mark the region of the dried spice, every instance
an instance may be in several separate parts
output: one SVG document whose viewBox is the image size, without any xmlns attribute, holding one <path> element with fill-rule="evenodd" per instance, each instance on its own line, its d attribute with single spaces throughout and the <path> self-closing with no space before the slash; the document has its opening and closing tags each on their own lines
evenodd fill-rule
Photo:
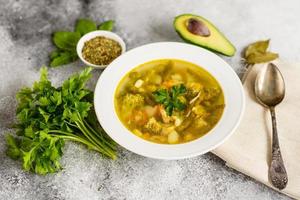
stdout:
<svg viewBox="0 0 300 200">
<path fill-rule="evenodd" d="M 117 57 L 121 54 L 122 49 L 119 43 L 114 40 L 102 36 L 98 36 L 86 42 L 85 43 L 82 52 L 83 58 L 87 61 L 93 64 L 98 65 L 107 65 L 110 63 Z"/>
<path fill-rule="evenodd" d="M 245 57 L 247 63 L 250 64 L 262 63 L 271 61 L 279 57 L 277 53 L 268 52 L 267 50 L 269 45 L 269 41 L 271 40 L 266 40 L 264 41 L 259 41 L 251 44 L 246 48 L 244 57 Z"/>
</svg>

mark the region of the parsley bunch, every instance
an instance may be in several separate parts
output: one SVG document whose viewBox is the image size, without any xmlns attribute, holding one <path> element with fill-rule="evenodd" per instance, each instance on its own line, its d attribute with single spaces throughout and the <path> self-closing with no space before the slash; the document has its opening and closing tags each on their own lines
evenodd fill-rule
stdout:
<svg viewBox="0 0 300 200">
<path fill-rule="evenodd" d="M 164 89 L 159 89 L 153 93 L 154 97 L 154 99 L 156 102 L 161 104 L 164 105 L 166 112 L 169 116 L 171 116 L 174 110 L 182 111 L 183 110 L 187 107 L 186 106 L 184 102 L 178 98 L 186 93 L 186 87 L 182 84 L 179 85 L 176 85 L 171 88 L 170 90 Z"/>
<path fill-rule="evenodd" d="M 76 24 L 75 26 L 75 30 L 74 32 L 64 31 L 55 32 L 53 35 L 53 41 L 57 49 L 50 53 L 50 65 L 51 67 L 55 67 L 73 62 L 77 60 L 78 56 L 76 51 L 76 47 L 77 43 L 82 36 L 92 31 L 99 30 L 103 30 L 112 31 L 114 25 L 114 21 L 113 20 L 109 20 L 102 23 L 97 27 L 96 23 L 94 21 L 87 19 L 79 19 Z"/>
<path fill-rule="evenodd" d="M 89 149 L 97 151 L 106 156 L 115 159 L 116 155 L 115 143 L 108 137 L 98 123 L 92 106 L 92 92 L 84 87 L 91 75 L 91 68 L 87 68 L 79 74 L 72 75 L 70 78 L 64 81 L 61 87 L 53 87 L 47 77 L 47 70 L 44 66 L 41 70 L 40 81 L 34 83 L 33 88 L 23 88 L 17 94 L 18 105 L 17 110 L 17 123 L 15 127 L 17 130 L 17 137 L 7 134 L 6 139 L 8 147 L 6 154 L 14 159 L 21 159 L 23 163 L 23 168 L 27 171 L 32 171 L 38 174 L 44 174 L 56 172 L 62 168 L 59 161 L 63 153 L 63 149 L 65 140 L 69 140 L 79 142 L 87 146 Z"/>
</svg>

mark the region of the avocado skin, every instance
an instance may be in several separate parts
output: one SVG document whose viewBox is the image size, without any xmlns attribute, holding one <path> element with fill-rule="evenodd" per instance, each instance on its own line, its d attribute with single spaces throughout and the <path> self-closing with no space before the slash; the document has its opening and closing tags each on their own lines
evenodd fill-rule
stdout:
<svg viewBox="0 0 300 200">
<path fill-rule="evenodd" d="M 229 45 L 231 45 L 231 48 L 233 48 L 233 52 L 230 54 L 217 50 L 212 47 L 208 46 L 204 44 L 194 42 L 189 39 L 189 37 L 186 37 L 184 34 L 183 35 L 175 24 L 177 19 L 178 19 L 184 16 L 197 17 L 199 17 L 205 19 L 205 18 L 202 17 L 197 15 L 191 14 L 189 14 L 185 13 L 187 14 L 182 14 L 175 17 L 173 23 L 173 27 L 174 25 L 175 30 L 182 40 L 183 40 L 188 43 L 196 45 L 204 48 L 215 53 L 218 53 L 227 56 L 231 57 L 235 55 L 236 49 L 230 41 L 226 38 L 222 32 L 209 21 L 206 19 L 206 20 L 209 24 L 211 26 L 215 29 Z M 201 37 L 200 35 L 199 37 Z"/>
</svg>

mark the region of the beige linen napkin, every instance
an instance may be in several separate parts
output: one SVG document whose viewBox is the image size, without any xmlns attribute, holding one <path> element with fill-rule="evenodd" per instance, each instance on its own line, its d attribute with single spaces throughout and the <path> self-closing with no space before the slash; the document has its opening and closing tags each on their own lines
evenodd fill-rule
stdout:
<svg viewBox="0 0 300 200">
<path fill-rule="evenodd" d="M 271 156 L 271 120 L 269 111 L 258 104 L 254 96 L 253 88 L 256 75 L 259 69 L 265 65 L 255 65 L 249 72 L 244 84 L 246 99 L 246 109 L 241 123 L 235 133 L 222 145 L 213 151 L 213 153 L 225 160 L 227 165 L 273 188 L 268 179 L 268 166 Z M 283 191 L 279 191 L 300 200 L 300 63 L 296 64 L 289 64 L 278 61 L 277 65 L 282 73 L 286 84 L 286 96 L 282 103 L 276 107 L 279 140 L 283 158 L 288 174 L 289 181 L 287 186 Z"/>
</svg>

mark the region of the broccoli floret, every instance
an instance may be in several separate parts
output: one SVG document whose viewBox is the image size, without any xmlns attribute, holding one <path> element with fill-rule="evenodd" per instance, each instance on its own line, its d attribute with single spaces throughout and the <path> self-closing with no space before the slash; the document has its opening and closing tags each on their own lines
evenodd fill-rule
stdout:
<svg viewBox="0 0 300 200">
<path fill-rule="evenodd" d="M 198 92 L 201 92 L 203 88 L 203 87 L 204 86 L 199 83 L 191 82 L 193 83 L 189 83 L 187 86 L 187 98 L 191 99 L 195 97 L 200 93 Z"/>
<path fill-rule="evenodd" d="M 139 94 L 135 94 L 127 93 L 123 98 L 123 107 L 128 109 L 132 109 L 136 107 L 141 106 L 144 104 L 144 98 L 143 96 Z"/>
<path fill-rule="evenodd" d="M 146 123 L 145 127 L 147 130 L 148 131 L 154 134 L 159 134 L 161 132 L 162 128 L 162 126 L 157 122 L 155 118 L 151 117 L 153 118 L 150 118 L 148 122 Z"/>
<path fill-rule="evenodd" d="M 202 95 L 201 93 L 201 98 L 204 100 L 210 100 L 220 95 L 221 92 L 220 89 L 216 88 L 204 88 Z"/>
<path fill-rule="evenodd" d="M 204 117 L 208 115 L 208 114 L 205 108 L 201 105 L 197 105 L 192 108 L 192 112 L 198 117 Z"/>
</svg>

